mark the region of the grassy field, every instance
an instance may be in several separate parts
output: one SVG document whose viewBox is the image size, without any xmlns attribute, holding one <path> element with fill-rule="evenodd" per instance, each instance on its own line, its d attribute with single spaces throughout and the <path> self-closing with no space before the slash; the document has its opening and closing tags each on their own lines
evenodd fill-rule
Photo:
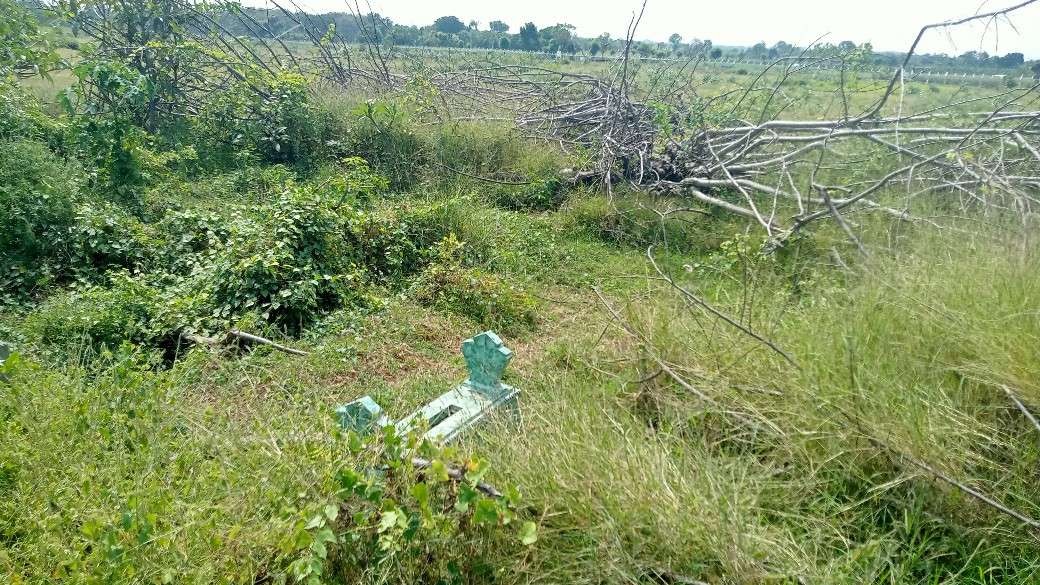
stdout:
<svg viewBox="0 0 1040 585">
<path fill-rule="evenodd" d="M 0 370 L 0 577 L 11 583 L 1026 583 L 1040 581 L 1037 529 L 970 494 L 965 486 L 1030 519 L 1040 518 L 1040 432 L 1010 398 L 1040 406 L 1039 252 L 1033 224 L 996 216 L 951 219 L 939 227 L 855 217 L 872 257 L 861 259 L 837 227 L 826 226 L 772 254 L 743 222 L 707 210 L 665 214 L 686 202 L 619 189 L 609 198 L 595 186 L 563 186 L 556 173 L 576 160 L 492 122 L 435 124 L 419 120 L 407 94 L 365 102 L 286 84 L 278 87 L 299 100 L 287 113 L 292 152 L 246 136 L 228 150 L 215 142 L 221 125 L 204 121 L 169 140 L 156 136 L 133 145 L 139 172 L 130 195 L 100 169 L 123 169 L 47 146 L 58 133 L 3 135 L 0 180 L 5 203 L 38 195 L 39 240 L 63 225 L 58 250 L 21 263 L 5 283 L 0 335 L 16 349 Z M 399 437 L 360 438 L 338 429 L 334 407 L 368 393 L 394 416 L 404 415 L 465 378 L 460 341 L 488 328 L 498 331 L 516 354 L 505 380 L 522 390 L 520 421 L 494 419 L 450 448 L 411 445 L 439 464 L 463 466 L 465 481 L 413 469 Z M 827 117 L 841 114 L 827 80 L 805 77 L 784 93 L 785 117 Z M 263 334 L 311 353 L 300 358 L 263 347 L 221 350 L 184 341 L 189 332 L 218 333 L 232 326 Z M 983 88 L 910 83 L 895 106 L 915 110 L 985 94 Z M 706 73 L 698 90 L 706 98 L 744 87 L 757 72 Z M 789 359 L 704 310 L 676 285 L 695 293 L 782 349 Z M 864 107 L 879 95 L 878 79 L 853 81 L 852 106 Z M 478 478 L 510 494 L 502 504 L 473 492 Z M 72 78 L 27 84 L 45 100 Z M 53 109 L 44 110 L 70 133 L 84 132 Z M 643 84 L 660 76 L 649 67 L 637 73 Z M 675 286 L 662 279 L 647 257 L 647 250 Z M 519 177 L 523 184 L 479 177 Z"/>
</svg>

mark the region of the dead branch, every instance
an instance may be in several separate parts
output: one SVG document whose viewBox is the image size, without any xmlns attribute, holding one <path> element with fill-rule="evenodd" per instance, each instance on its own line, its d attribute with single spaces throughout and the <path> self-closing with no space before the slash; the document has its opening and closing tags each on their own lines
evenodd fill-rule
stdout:
<svg viewBox="0 0 1040 585">
<path fill-rule="evenodd" d="M 1002 390 L 1006 393 L 1009 398 L 1029 421 L 1030 421 L 1037 430 L 1040 431 L 1040 423 L 1037 419 L 1021 400 L 1015 395 L 1009 387 L 1005 385 L 1001 385 Z"/>
<path fill-rule="evenodd" d="M 646 254 L 649 261 L 659 276 L 687 299 L 735 328 L 766 346 L 782 357 L 791 365 L 799 369 L 801 368 L 790 355 L 773 342 L 755 332 L 728 315 L 713 306 L 705 300 L 678 284 L 661 269 L 654 259 L 651 246 L 647 250 Z"/>
<path fill-rule="evenodd" d="M 309 352 L 282 345 L 269 339 L 234 329 L 221 338 L 204 336 L 196 334 L 186 334 L 181 337 L 196 344 L 214 347 L 222 346 L 226 346 L 239 340 L 271 347 L 276 350 L 293 355 L 300 356 L 309 356 Z"/>
<path fill-rule="evenodd" d="M 493 486 L 484 482 L 476 482 L 473 487 L 487 496 L 498 499 L 504 498 L 504 494 Z M 447 469 L 448 477 L 457 482 L 466 481 L 465 472 L 463 469 L 452 466 Z M 412 465 L 418 469 L 426 469 L 432 467 L 432 462 L 427 459 L 415 457 L 411 461 Z"/>
</svg>

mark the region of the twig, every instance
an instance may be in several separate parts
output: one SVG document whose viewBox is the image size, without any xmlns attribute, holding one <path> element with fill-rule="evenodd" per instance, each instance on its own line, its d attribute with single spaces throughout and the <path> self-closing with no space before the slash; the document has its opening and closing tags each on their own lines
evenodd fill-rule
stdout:
<svg viewBox="0 0 1040 585">
<path fill-rule="evenodd" d="M 504 498 L 504 494 L 494 487 L 484 482 L 477 482 L 474 486 L 474 488 L 488 496 L 498 499 Z M 456 467 L 448 467 L 447 473 L 450 478 L 457 482 L 465 481 L 465 471 Z M 416 457 L 411 460 L 412 465 L 419 469 L 426 469 L 432 466 L 432 462 L 426 459 Z"/>
<path fill-rule="evenodd" d="M 647 248 L 646 254 L 652 266 L 662 278 L 689 300 L 698 305 L 730 325 L 765 345 L 782 357 L 795 368 L 800 369 L 798 363 L 786 352 L 770 340 L 756 333 L 713 306 L 703 299 L 679 285 L 664 272 L 656 262 L 652 254 L 653 246 Z"/>
<path fill-rule="evenodd" d="M 1002 389 L 1023 414 L 1033 425 L 1040 432 L 1040 422 L 1031 412 L 1017 397 L 1007 385 L 1001 385 Z"/>
<path fill-rule="evenodd" d="M 308 356 L 309 352 L 285 346 L 268 339 L 248 333 L 237 330 L 231 330 L 228 335 L 237 338 L 247 341 L 269 346 L 277 350 L 294 355 L 301 356 Z"/>
<path fill-rule="evenodd" d="M 871 440 L 879 444 L 897 456 L 928 472 L 934 477 L 953 486 L 987 505 L 1022 522 L 1035 529 L 1040 529 L 1040 522 L 1022 513 L 1008 507 L 988 496 L 946 475 L 924 462 L 898 451 L 877 439 L 873 437 Z"/>
<path fill-rule="evenodd" d="M 193 343 L 203 345 L 216 346 L 227 345 L 234 339 L 238 339 L 272 347 L 273 349 L 294 355 L 301 356 L 308 356 L 309 352 L 285 346 L 268 339 L 248 333 L 237 330 L 231 330 L 225 335 L 223 339 L 195 334 L 185 334 L 181 337 Z"/>
</svg>

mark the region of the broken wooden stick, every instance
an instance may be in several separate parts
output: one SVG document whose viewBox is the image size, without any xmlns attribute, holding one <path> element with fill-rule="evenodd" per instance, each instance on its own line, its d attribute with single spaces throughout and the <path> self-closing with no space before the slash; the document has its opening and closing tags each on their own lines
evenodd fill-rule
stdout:
<svg viewBox="0 0 1040 585">
<path fill-rule="evenodd" d="M 1012 391 L 1009 387 L 1005 385 L 1000 386 L 1010 399 L 1039 432 L 1040 430 L 1040 423 L 1037 419 L 1025 405 Z"/>
<path fill-rule="evenodd" d="M 484 482 L 476 482 L 473 487 L 478 491 L 490 497 L 498 499 L 503 498 L 504 494 L 494 487 Z M 448 466 L 447 471 L 448 477 L 457 482 L 466 481 L 465 472 L 462 468 Z M 413 466 L 418 469 L 426 469 L 432 467 L 432 462 L 427 459 L 416 457 L 411 460 Z"/>
<path fill-rule="evenodd" d="M 223 338 L 210 337 L 193 334 L 185 334 L 182 338 L 197 344 L 213 346 L 222 346 L 229 345 L 234 339 L 238 339 L 258 344 L 269 346 L 275 349 L 292 355 L 303 356 L 309 355 L 309 352 L 282 345 L 269 339 L 235 329 L 231 329 Z"/>
</svg>

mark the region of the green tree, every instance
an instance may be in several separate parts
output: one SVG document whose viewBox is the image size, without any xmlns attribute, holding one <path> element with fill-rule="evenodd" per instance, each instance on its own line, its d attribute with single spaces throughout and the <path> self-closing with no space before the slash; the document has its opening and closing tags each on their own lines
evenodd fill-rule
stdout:
<svg viewBox="0 0 1040 585">
<path fill-rule="evenodd" d="M 60 60 L 45 37 L 41 34 L 35 18 L 21 4 L 11 0 L 0 0 L 0 79 L 7 78 L 13 75 L 15 71 L 24 72 L 39 72 L 45 75 L 48 69 Z"/>
<path fill-rule="evenodd" d="M 574 34 L 575 26 L 567 24 L 556 24 L 556 25 L 542 29 L 539 34 L 542 40 L 543 46 L 550 52 L 558 52 L 573 53 L 577 51 L 574 42 Z"/>
<path fill-rule="evenodd" d="M 507 33 L 509 30 L 509 25 L 502 21 L 498 20 L 490 21 L 489 27 L 492 32 L 501 33 Z"/>
<path fill-rule="evenodd" d="M 527 50 L 539 50 L 541 47 L 541 40 L 539 36 L 539 30 L 533 22 L 528 22 L 520 28 L 519 35 L 522 47 Z"/>
<path fill-rule="evenodd" d="M 668 39 L 671 46 L 673 52 L 677 52 L 682 41 L 682 36 L 677 33 L 673 33 Z"/>
<path fill-rule="evenodd" d="M 467 28 L 465 23 L 455 16 L 443 16 L 436 19 L 433 24 L 433 28 L 438 32 L 449 34 L 458 34 Z"/>
</svg>

